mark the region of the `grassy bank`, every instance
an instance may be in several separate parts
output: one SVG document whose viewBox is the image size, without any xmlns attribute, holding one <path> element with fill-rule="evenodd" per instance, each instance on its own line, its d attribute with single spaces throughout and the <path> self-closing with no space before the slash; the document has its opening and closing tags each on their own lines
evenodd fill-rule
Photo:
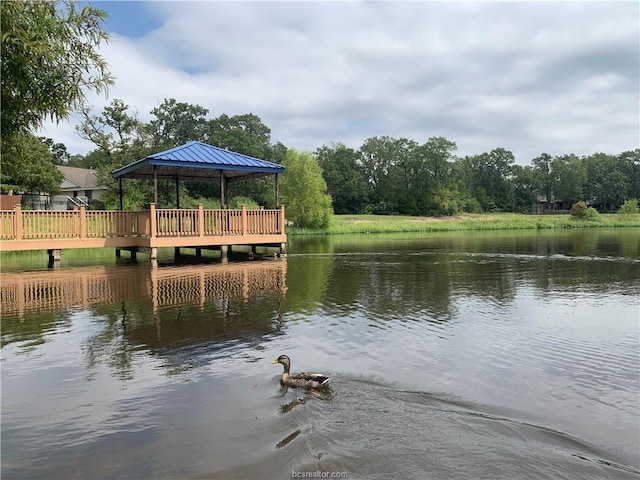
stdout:
<svg viewBox="0 0 640 480">
<path fill-rule="evenodd" d="M 292 227 L 287 227 L 287 234 L 293 235 L 300 234 L 334 234 L 367 233 L 418 232 L 430 232 L 476 230 L 542 229 L 634 227 L 640 227 L 640 215 L 624 217 L 616 214 L 606 214 L 600 215 L 598 221 L 575 220 L 569 215 L 531 215 L 508 213 L 492 213 L 490 214 L 464 214 L 452 217 L 421 217 L 399 216 L 361 215 L 335 215 L 329 228 L 322 231 L 313 231 Z"/>
</svg>

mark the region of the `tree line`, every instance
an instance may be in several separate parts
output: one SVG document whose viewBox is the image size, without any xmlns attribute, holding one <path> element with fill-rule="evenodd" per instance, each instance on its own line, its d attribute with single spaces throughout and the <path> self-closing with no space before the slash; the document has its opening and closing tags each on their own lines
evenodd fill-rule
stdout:
<svg viewBox="0 0 640 480">
<path fill-rule="evenodd" d="M 361 213 L 423 215 L 450 215 L 462 212 L 476 212 L 499 211 L 531 213 L 533 206 L 539 204 L 545 209 L 569 209 L 576 201 L 585 201 L 603 211 L 616 211 L 626 199 L 640 198 L 640 148 L 615 155 L 598 153 L 587 156 L 569 154 L 554 156 L 542 153 L 525 166 L 516 164 L 513 153 L 503 147 L 479 154 L 456 157 L 456 143 L 442 137 L 432 137 L 422 144 L 405 138 L 375 137 L 366 140 L 358 151 L 338 143 L 321 147 L 316 151 L 336 213 Z"/>
<path fill-rule="evenodd" d="M 602 211 L 616 211 L 627 199 L 640 198 L 640 149 L 615 154 L 595 153 L 589 156 L 540 154 L 527 165 L 516 164 L 514 154 L 503 147 L 475 155 L 456 156 L 456 143 L 443 137 L 432 137 L 422 144 L 410 139 L 385 136 L 368 138 L 358 150 L 339 143 L 324 145 L 311 152 L 298 152 L 279 142 L 271 144 L 271 131 L 256 114 L 208 116 L 208 108 L 167 98 L 150 112 L 152 120 L 142 123 L 135 109 L 116 98 L 98 115 L 92 115 L 87 107 L 82 110 L 83 120 L 76 128 L 78 134 L 94 144 L 96 148 L 85 155 L 69 155 L 65 146 L 50 139 L 31 138 L 32 148 L 27 150 L 32 164 L 38 165 L 38 179 L 44 178 L 46 169 L 40 167 L 48 162 L 95 169 L 108 189 L 99 206 L 114 209 L 118 204 L 118 188 L 109 173 L 115 169 L 153 153 L 196 140 L 287 166 L 287 171 L 282 176 L 282 194 L 290 215 L 297 217 L 297 223 L 304 226 L 321 228 L 327 224 L 330 214 L 451 215 L 463 212 L 531 212 L 535 204 L 547 209 L 569 209 L 572 204 L 582 200 Z M 274 207 L 273 190 L 269 179 L 252 179 L 233 187 L 230 207 L 241 205 Z M 180 205 L 187 207 L 202 203 L 208 206 L 218 206 L 218 183 L 186 182 L 180 186 Z M 145 181 L 126 181 L 125 186 L 125 207 L 143 206 L 151 202 L 151 192 Z M 160 185 L 158 201 L 166 206 L 175 202 L 175 185 Z M 296 214 L 296 209 L 303 210 L 305 215 Z"/>
</svg>

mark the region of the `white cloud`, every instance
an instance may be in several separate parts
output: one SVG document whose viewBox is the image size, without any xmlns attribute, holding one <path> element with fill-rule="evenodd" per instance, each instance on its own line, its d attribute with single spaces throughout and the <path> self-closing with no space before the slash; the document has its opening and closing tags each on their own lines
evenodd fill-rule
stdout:
<svg viewBox="0 0 640 480">
<path fill-rule="evenodd" d="M 135 39 L 114 35 L 112 42 L 101 50 L 118 81 L 109 98 L 120 98 L 137 108 L 142 120 L 150 120 L 149 111 L 167 97 L 209 108 L 209 115 L 255 113 L 272 131 L 272 140 L 295 148 L 312 150 L 331 141 L 341 141 L 357 149 L 367 137 L 379 135 L 406 137 L 423 143 L 429 136 L 443 136 L 458 143 L 458 154 L 475 154 L 500 146 L 513 151 L 519 163 L 527 163 L 540 152 L 588 154 L 603 150 L 613 153 L 640 147 L 640 101 L 640 5 L 635 2 L 583 3 L 466 3 L 300 2 L 296 3 L 250 2 L 162 2 L 146 4 L 164 21 L 160 27 Z M 47 128 L 46 134 L 66 143 L 72 153 L 84 153 L 93 147 L 74 135 L 72 125 L 62 124 L 56 128 Z M 98 110 L 108 102 L 103 97 L 90 99 Z"/>
</svg>

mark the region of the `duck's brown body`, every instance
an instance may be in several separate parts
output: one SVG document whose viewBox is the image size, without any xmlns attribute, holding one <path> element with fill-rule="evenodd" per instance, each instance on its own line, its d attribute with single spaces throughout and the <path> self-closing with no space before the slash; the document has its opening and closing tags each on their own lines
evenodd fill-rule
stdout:
<svg viewBox="0 0 640 480">
<path fill-rule="evenodd" d="M 331 381 L 331 378 L 325 375 L 316 373 L 308 373 L 290 374 L 290 368 L 291 362 L 288 356 L 282 355 L 270 363 L 276 364 L 279 363 L 283 365 L 284 371 L 280 379 L 280 383 L 284 386 L 298 388 L 315 389 L 327 387 Z"/>
</svg>

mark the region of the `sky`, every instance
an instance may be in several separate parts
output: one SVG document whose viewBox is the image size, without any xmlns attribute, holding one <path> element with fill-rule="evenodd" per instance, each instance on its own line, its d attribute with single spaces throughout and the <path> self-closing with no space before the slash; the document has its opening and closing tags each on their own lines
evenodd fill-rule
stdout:
<svg viewBox="0 0 640 480">
<path fill-rule="evenodd" d="M 500 147 L 514 152 L 517 164 L 528 164 L 541 153 L 589 155 L 597 152 L 616 153 L 640 147 L 640 2 L 465 2 L 303 1 L 293 2 L 247 1 L 112 1 L 90 2 L 110 14 L 105 29 L 112 35 L 109 43 L 99 48 L 117 81 L 107 96 L 90 94 L 88 100 L 97 114 L 116 97 L 135 108 L 141 121 L 150 121 L 150 111 L 169 98 L 206 107 L 210 118 L 254 113 L 271 129 L 271 142 L 309 151 L 336 141 L 358 150 L 366 139 L 377 136 L 404 137 L 422 144 L 435 135 L 456 142 L 458 156 L 479 154 Z M 95 147 L 73 131 L 80 118 L 74 114 L 68 121 L 47 125 L 40 133 L 66 145 L 71 154 L 85 154 Z"/>
</svg>

